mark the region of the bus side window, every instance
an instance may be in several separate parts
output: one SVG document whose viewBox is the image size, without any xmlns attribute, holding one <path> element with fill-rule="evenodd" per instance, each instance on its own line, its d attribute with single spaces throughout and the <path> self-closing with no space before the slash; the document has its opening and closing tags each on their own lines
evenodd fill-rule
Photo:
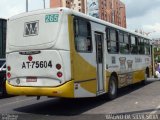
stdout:
<svg viewBox="0 0 160 120">
<path fill-rule="evenodd" d="M 128 54 L 129 52 L 129 48 L 130 50 L 129 45 L 129 37 L 127 33 L 123 34 L 122 32 L 119 32 L 119 37 L 120 49 L 120 53 L 124 54 Z"/>
<path fill-rule="evenodd" d="M 113 29 L 112 29 L 107 29 L 106 34 L 108 39 L 107 40 L 107 48 L 109 53 L 118 53 L 119 48 L 118 50 L 119 47 L 118 46 L 117 31 Z"/>
<path fill-rule="evenodd" d="M 92 52 L 92 45 L 91 30 L 91 26 L 89 21 L 87 21 L 80 19 L 76 19 L 74 20 L 74 24 L 75 28 L 74 26 L 75 36 L 75 47 L 77 52 L 87 52 L 85 53 L 89 52 Z"/>
<path fill-rule="evenodd" d="M 77 37 L 78 37 L 78 20 L 76 19 L 74 19 L 74 36 Z"/>
<path fill-rule="evenodd" d="M 145 49 L 145 53 L 146 55 L 150 55 L 150 47 L 149 40 L 145 39 L 144 43 Z"/>
<path fill-rule="evenodd" d="M 145 54 L 144 44 L 144 40 L 145 39 L 141 38 L 139 40 L 139 54 Z"/>
<path fill-rule="evenodd" d="M 138 52 L 138 38 L 132 35 L 131 36 L 131 54 L 137 54 Z"/>
<path fill-rule="evenodd" d="M 110 41 L 109 35 L 110 37 L 109 33 L 110 34 L 109 28 L 106 27 L 106 31 L 105 29 L 106 35 L 106 40 L 107 46 L 107 50 L 110 54 L 111 50 L 111 46 Z"/>
</svg>

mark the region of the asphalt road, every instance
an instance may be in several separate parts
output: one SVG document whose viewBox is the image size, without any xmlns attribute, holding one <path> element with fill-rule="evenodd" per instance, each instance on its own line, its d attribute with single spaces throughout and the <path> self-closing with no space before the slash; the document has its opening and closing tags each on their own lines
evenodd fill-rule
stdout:
<svg viewBox="0 0 160 120">
<path fill-rule="evenodd" d="M 41 99 L 36 101 L 36 97 L 14 96 L 15 97 L 0 98 L 0 113 L 2 114 L 0 118 L 3 120 L 18 120 L 22 120 L 20 119 L 27 120 L 72 120 L 70 119 L 77 120 L 90 120 L 88 119 L 95 120 L 101 120 L 112 119 L 108 117 L 112 114 L 125 115 L 129 115 L 140 114 L 149 115 L 156 114 L 160 114 L 160 81 L 156 81 L 148 84 L 144 86 L 139 84 L 138 84 L 120 89 L 118 97 L 114 100 L 110 101 L 109 100 L 104 98 L 105 97 L 90 98 L 80 99 L 66 99 L 41 97 Z M 135 117 L 136 119 L 136 116 L 132 116 L 132 118 Z M 159 118 L 160 120 L 160 116 L 158 116 Z"/>
</svg>

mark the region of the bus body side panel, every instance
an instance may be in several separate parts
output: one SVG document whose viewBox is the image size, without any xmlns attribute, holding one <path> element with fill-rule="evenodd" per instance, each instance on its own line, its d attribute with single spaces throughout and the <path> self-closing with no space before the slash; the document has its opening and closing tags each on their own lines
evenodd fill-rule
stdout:
<svg viewBox="0 0 160 120">
<path fill-rule="evenodd" d="M 90 64 L 91 64 L 96 67 L 96 73 L 97 87 L 96 91 L 97 93 L 96 95 L 98 96 L 104 94 L 108 92 L 108 86 L 110 74 L 106 68 L 106 64 L 108 57 L 106 53 L 107 51 L 106 37 L 106 33 L 105 32 L 106 26 L 95 22 L 91 22 L 92 36 L 93 55 L 93 58 L 91 59 L 82 53 L 81 55 L 82 55 L 85 60 L 89 60 Z M 97 39 L 97 35 L 102 37 L 101 38 L 102 45 L 98 45 L 101 44 L 99 40 L 101 39 Z M 99 48 L 100 50 L 102 46 L 102 55 L 99 54 Z M 101 58 L 102 58 L 102 61 L 98 59 Z M 101 68 L 100 66 L 101 63 Z M 99 57 L 100 56 L 102 57 Z"/>
<path fill-rule="evenodd" d="M 116 72 L 118 76 L 118 87 L 120 88 L 126 86 L 130 84 L 132 84 L 140 82 L 145 79 L 145 72 L 147 67 L 151 67 L 150 64 L 151 60 L 150 56 L 142 55 L 130 55 L 114 54 L 108 54 L 107 64 L 109 72 L 109 73 Z M 125 60 L 124 61 L 124 62 L 121 61 Z M 114 63 L 111 62 L 115 61 L 114 62 Z"/>
<path fill-rule="evenodd" d="M 74 17 L 69 15 L 69 27 L 70 41 L 71 57 L 71 75 L 72 77 L 70 78 L 74 79 L 74 93 L 75 97 L 95 97 L 96 95 L 97 84 L 96 77 L 96 67 L 92 65 L 87 61 L 78 53 L 77 53 L 75 49 L 74 34 L 73 18 Z"/>
<path fill-rule="evenodd" d="M 97 68 L 96 64 L 92 61 L 96 61 L 96 57 L 95 42 L 94 33 L 97 32 L 103 33 L 105 36 L 105 28 L 103 31 L 103 26 L 104 28 L 106 27 L 97 23 L 91 22 L 92 26 L 92 35 L 93 55 L 92 53 L 88 54 L 87 53 L 77 52 L 75 49 L 75 43 L 73 34 L 74 34 L 74 31 L 72 30 L 73 32 L 70 33 L 72 37 L 71 39 L 70 37 L 71 43 L 71 53 L 72 73 L 72 78 L 74 78 L 76 84 L 75 85 L 75 97 L 88 97 L 93 96 L 86 93 L 89 91 L 93 93 L 97 95 Z M 125 86 L 139 82 L 140 82 L 145 79 L 145 72 L 147 67 L 150 67 L 151 60 L 150 55 L 143 55 L 119 54 L 121 53 L 113 54 L 108 54 L 106 47 L 104 50 L 106 63 L 104 61 L 104 67 L 106 71 L 106 73 L 104 81 L 105 88 L 105 92 L 108 92 L 108 82 L 112 73 L 116 73 L 118 77 L 117 79 L 118 81 L 118 88 L 124 87 Z M 71 20 L 70 24 L 73 24 L 73 18 L 69 16 L 70 22 Z M 81 91 L 77 88 L 82 88 L 82 83 L 86 84 Z M 90 86 L 93 86 L 92 84 L 94 84 L 94 89 L 92 88 L 91 90 Z M 95 78 L 96 82 L 90 82 Z M 71 29 L 74 29 L 72 25 Z M 95 91 L 93 92 L 91 91 L 93 90 Z M 100 30 L 98 29 L 101 28 Z"/>
</svg>

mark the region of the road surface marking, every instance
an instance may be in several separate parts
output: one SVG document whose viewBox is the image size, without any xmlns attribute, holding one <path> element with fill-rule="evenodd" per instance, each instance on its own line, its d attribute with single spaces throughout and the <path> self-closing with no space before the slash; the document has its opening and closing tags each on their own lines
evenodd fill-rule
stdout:
<svg viewBox="0 0 160 120">
<path fill-rule="evenodd" d="M 149 115 L 154 114 L 160 109 L 160 105 L 158 106 L 157 106 L 155 110 L 150 113 L 151 114 Z"/>
<path fill-rule="evenodd" d="M 27 99 L 21 100 L 13 102 L 11 102 L 6 104 L 0 105 L 0 107 L 8 106 L 9 105 L 21 102 L 27 101 L 35 99 L 36 98 L 29 98 Z"/>
</svg>

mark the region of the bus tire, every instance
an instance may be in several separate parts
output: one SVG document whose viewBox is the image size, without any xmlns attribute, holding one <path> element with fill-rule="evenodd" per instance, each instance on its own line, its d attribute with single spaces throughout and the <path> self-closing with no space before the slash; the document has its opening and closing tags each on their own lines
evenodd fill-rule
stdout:
<svg viewBox="0 0 160 120">
<path fill-rule="evenodd" d="M 116 77 L 112 75 L 110 78 L 108 88 L 108 98 L 111 100 L 115 99 L 117 96 L 117 91 L 118 87 L 116 86 L 118 86 Z"/>
<path fill-rule="evenodd" d="M 146 85 L 147 83 L 147 78 L 151 77 L 149 75 L 149 68 L 146 68 L 145 73 L 145 78 L 142 82 L 142 85 Z"/>
</svg>

